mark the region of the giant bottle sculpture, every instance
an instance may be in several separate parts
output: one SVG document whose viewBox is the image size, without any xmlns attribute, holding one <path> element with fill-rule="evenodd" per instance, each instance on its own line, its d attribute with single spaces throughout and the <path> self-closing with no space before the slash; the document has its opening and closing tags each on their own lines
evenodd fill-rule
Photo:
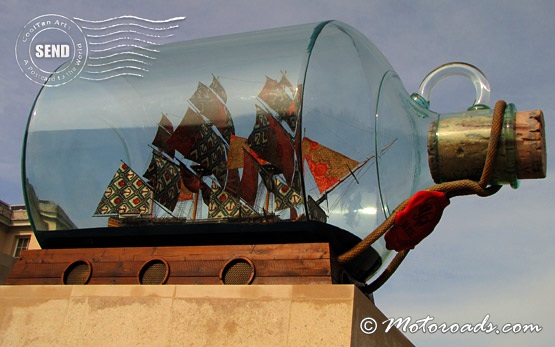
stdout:
<svg viewBox="0 0 555 347">
<path fill-rule="evenodd" d="M 292 242 L 326 237 L 339 253 L 345 252 L 381 224 L 396 206 L 416 192 L 438 182 L 466 179 L 479 180 L 484 165 L 492 120 L 488 81 L 478 69 L 466 64 L 447 64 L 432 72 L 413 96 L 406 92 L 397 74 L 376 47 L 356 30 L 338 21 L 320 23 L 164 45 L 149 60 L 135 51 L 135 60 L 144 60 L 139 76 L 130 64 L 110 74 L 105 67 L 125 57 L 107 57 L 99 67 L 90 67 L 68 84 L 42 89 L 31 112 L 25 139 L 23 170 L 26 201 L 37 238 L 44 248 L 208 244 L 238 244 Z M 545 177 L 545 144 L 541 111 L 518 112 L 511 103 L 504 109 L 504 121 L 492 180 L 486 183 L 518 185 L 518 179 Z M 428 109 L 429 95 L 437 81 L 452 74 L 467 76 L 476 86 L 476 102 L 458 114 L 440 115 Z M 370 281 L 387 263 L 393 252 L 381 236 L 358 260 L 346 265 L 346 277 L 361 283 Z"/>
</svg>

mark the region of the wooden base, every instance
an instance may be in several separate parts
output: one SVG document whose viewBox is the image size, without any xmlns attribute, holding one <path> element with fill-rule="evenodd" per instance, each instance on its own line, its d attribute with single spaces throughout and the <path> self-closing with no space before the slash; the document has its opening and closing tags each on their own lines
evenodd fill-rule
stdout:
<svg viewBox="0 0 555 347">
<path fill-rule="evenodd" d="M 52 249 L 23 251 L 14 266 L 5 284 L 17 285 L 26 284 L 302 284 L 324 284 L 341 283 L 341 268 L 334 263 L 328 242 L 312 243 L 199 246 L 94 248 Z"/>
</svg>

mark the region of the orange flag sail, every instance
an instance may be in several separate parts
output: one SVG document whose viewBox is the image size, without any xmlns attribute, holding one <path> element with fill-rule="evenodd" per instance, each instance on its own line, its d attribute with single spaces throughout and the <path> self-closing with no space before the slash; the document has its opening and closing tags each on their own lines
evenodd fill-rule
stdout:
<svg viewBox="0 0 555 347">
<path fill-rule="evenodd" d="M 305 137 L 302 142 L 302 150 L 303 156 L 306 160 L 310 171 L 312 174 L 321 194 L 324 192 L 350 173 L 359 163 L 359 162 L 349 158 L 338 152 L 332 150 L 310 139 Z"/>
</svg>

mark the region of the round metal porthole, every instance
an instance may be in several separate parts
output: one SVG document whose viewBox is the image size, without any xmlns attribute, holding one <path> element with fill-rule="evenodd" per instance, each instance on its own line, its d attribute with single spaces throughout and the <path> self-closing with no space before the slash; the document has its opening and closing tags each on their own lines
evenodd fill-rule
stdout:
<svg viewBox="0 0 555 347">
<path fill-rule="evenodd" d="M 92 274 L 92 267 L 89 261 L 85 260 L 77 260 L 68 266 L 63 273 L 62 278 L 62 283 L 68 285 L 80 285 L 88 283 Z"/>
<path fill-rule="evenodd" d="M 219 276 L 221 283 L 226 284 L 244 285 L 252 283 L 254 279 L 255 273 L 255 269 L 254 265 L 250 259 L 241 257 L 239 258 L 235 258 L 227 262 L 222 269 Z"/>
<path fill-rule="evenodd" d="M 139 284 L 147 285 L 151 285 L 164 284 L 167 280 L 169 276 L 169 265 L 165 260 L 161 259 L 153 259 L 146 262 L 141 268 L 138 274 L 138 280 Z"/>
</svg>

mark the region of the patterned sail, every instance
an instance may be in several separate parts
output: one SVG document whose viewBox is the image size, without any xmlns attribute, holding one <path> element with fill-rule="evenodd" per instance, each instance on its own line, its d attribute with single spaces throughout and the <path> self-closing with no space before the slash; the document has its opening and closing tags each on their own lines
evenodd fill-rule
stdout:
<svg viewBox="0 0 555 347">
<path fill-rule="evenodd" d="M 148 214 L 151 212 L 153 192 L 142 180 L 127 164 L 122 163 L 115 174 L 105 191 L 96 209 L 95 214 L 100 215 Z"/>
<path fill-rule="evenodd" d="M 240 217 L 246 217 L 256 215 L 253 211 L 243 204 L 235 197 L 223 189 L 217 186 L 215 182 L 213 182 L 211 188 L 212 193 L 210 195 L 208 206 L 208 217 L 211 218 Z"/>
<path fill-rule="evenodd" d="M 189 108 L 181 123 L 171 136 L 167 142 L 168 146 L 177 150 L 186 158 L 191 160 L 201 165 L 204 170 L 215 175 L 221 185 L 225 184 L 227 175 L 226 160 L 225 154 L 226 150 L 223 140 L 214 131 L 209 124 L 205 123 L 201 116 L 193 110 Z"/>
<path fill-rule="evenodd" d="M 143 176 L 146 183 L 125 165 L 118 170 L 97 209 L 97 214 L 151 213 L 151 205 L 154 200 L 174 213 L 187 213 L 190 221 L 196 221 L 200 197 L 208 207 L 208 218 L 246 217 L 256 215 L 255 208 L 260 208 L 265 214 L 290 209 L 290 219 L 294 221 L 299 205 L 303 203 L 301 164 L 301 149 L 321 193 L 342 182 L 338 179 L 345 176 L 359 163 L 308 139 L 303 140 L 297 126 L 302 99 L 302 85 L 292 85 L 283 71 L 280 81 L 268 77 L 257 99 L 255 123 L 248 138 L 236 136 L 234 123 L 226 104 L 229 97 L 218 78 L 214 76 L 210 84 L 198 83 L 197 88 L 189 100 L 190 106 L 176 128 L 164 113 L 159 121 L 156 134 L 152 142 L 154 150 L 150 165 Z M 317 212 L 307 211 L 314 219 L 324 219 L 325 215 L 321 209 Z M 122 184 L 121 175 L 126 177 L 123 188 L 118 190 L 117 185 Z M 176 208 L 178 202 L 192 200 L 193 204 L 185 203 Z M 312 210 L 321 202 L 312 200 Z M 192 209 L 191 213 L 185 212 L 185 206 Z M 134 197 L 130 203 L 127 196 Z M 206 218 L 200 209 L 200 216 Z M 282 218 L 286 213 L 278 213 Z M 134 191 L 128 184 L 134 185 Z M 212 185 L 205 183 L 211 181 Z"/>
<path fill-rule="evenodd" d="M 302 197 L 296 192 L 288 186 L 280 181 L 280 180 L 274 177 L 275 187 L 274 193 L 275 199 L 275 211 L 282 210 L 288 208 L 294 208 L 302 203 Z"/>
<path fill-rule="evenodd" d="M 275 173 L 283 173 L 286 179 L 287 183 L 291 183 L 294 172 L 294 150 L 289 135 L 274 118 L 271 114 L 265 111 L 257 105 L 256 107 L 257 113 L 254 128 L 248 139 L 249 146 L 263 159 L 275 166 L 279 171 Z"/>
<path fill-rule="evenodd" d="M 167 146 L 167 142 L 174 130 L 173 126 L 169 119 L 163 114 L 159 124 L 158 122 L 158 127 L 157 132 L 154 139 L 151 143 L 155 146 L 161 151 L 167 153 L 172 159 L 175 155 L 175 150 L 171 149 Z"/>
<path fill-rule="evenodd" d="M 165 158 L 156 152 L 153 152 L 153 156 L 149 167 L 143 177 L 147 179 L 149 184 L 154 188 L 154 200 L 161 204 L 169 210 L 173 211 L 177 203 L 180 192 L 180 173 L 179 166 Z"/>
<path fill-rule="evenodd" d="M 324 192 L 335 184 L 340 181 L 340 179 L 350 174 L 351 170 L 357 166 L 359 162 L 349 158 L 318 143 L 305 137 L 302 142 L 302 150 L 303 156 L 306 160 L 310 171 L 312 174 L 321 194 Z"/>
<path fill-rule="evenodd" d="M 293 98 L 288 93 L 288 89 L 290 93 L 294 91 L 291 84 L 287 79 L 284 73 L 279 83 L 278 81 L 266 76 L 266 82 L 258 97 L 262 100 L 278 114 L 278 119 L 286 122 L 293 131 L 295 130 L 297 119 L 297 108 Z"/>
<path fill-rule="evenodd" d="M 227 108 L 222 101 L 220 101 L 216 93 L 204 84 L 199 82 L 197 89 L 190 99 L 191 103 L 197 108 L 199 112 L 214 124 L 224 139 L 229 143 L 230 137 L 235 131 L 231 116 Z M 218 82 L 217 84 L 221 87 Z"/>
<path fill-rule="evenodd" d="M 227 175 L 226 158 L 225 154 L 226 150 L 225 146 L 222 140 L 212 129 L 208 124 L 202 124 L 200 128 L 200 135 L 199 139 L 191 148 L 188 154 L 183 156 L 189 159 L 200 164 L 205 169 L 214 174 L 216 178 L 221 185 L 225 184 Z"/>
</svg>

